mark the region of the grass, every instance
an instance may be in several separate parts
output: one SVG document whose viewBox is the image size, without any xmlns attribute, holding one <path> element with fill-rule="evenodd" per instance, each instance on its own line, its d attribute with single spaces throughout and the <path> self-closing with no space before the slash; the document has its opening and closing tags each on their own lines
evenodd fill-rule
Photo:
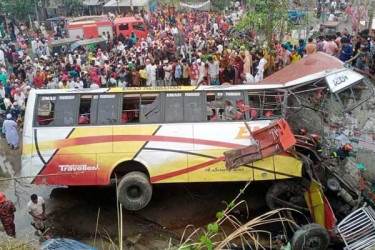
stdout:
<svg viewBox="0 0 375 250">
<path fill-rule="evenodd" d="M 6 236 L 1 233 L 0 234 L 0 250 L 36 250 L 37 248 L 37 242 L 33 240 L 27 241 L 29 240 L 26 240 L 14 239 Z"/>
<path fill-rule="evenodd" d="M 250 182 L 248 182 L 235 198 L 228 204 L 224 210 L 217 213 L 216 216 L 217 220 L 203 228 L 199 228 L 195 229 L 192 225 L 186 227 L 178 247 L 176 248 L 179 250 L 196 250 L 205 249 L 209 250 L 230 249 L 233 244 L 240 245 L 244 250 L 247 246 L 251 249 L 272 249 L 272 239 L 275 235 L 271 232 L 263 229 L 267 226 L 274 224 L 278 224 L 282 227 L 284 232 L 287 224 L 294 226 L 297 224 L 291 219 L 283 216 L 283 214 L 287 214 L 292 211 L 299 212 L 291 209 L 278 209 L 270 211 L 262 215 L 252 219 L 244 223 L 233 215 L 233 211 L 239 208 L 239 206 L 245 206 L 248 212 L 246 201 L 239 201 L 240 196 L 244 193 L 245 189 L 249 186 Z M 231 228 L 231 233 L 227 234 L 224 225 Z M 190 234 L 186 233 L 191 230 Z"/>
</svg>

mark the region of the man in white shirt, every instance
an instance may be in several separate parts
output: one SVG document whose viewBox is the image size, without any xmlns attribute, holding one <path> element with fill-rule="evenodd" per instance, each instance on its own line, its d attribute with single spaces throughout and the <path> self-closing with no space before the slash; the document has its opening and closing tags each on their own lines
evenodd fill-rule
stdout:
<svg viewBox="0 0 375 250">
<path fill-rule="evenodd" d="M 149 86 L 156 86 L 156 65 L 151 63 L 150 59 L 146 59 L 146 64 L 147 80 L 146 85 Z"/>
<path fill-rule="evenodd" d="M 20 88 L 16 88 L 15 90 L 14 97 L 13 97 L 15 102 L 19 105 L 18 106 L 22 108 L 23 110 L 25 107 L 25 98 L 26 98 L 24 93 L 22 92 Z"/>
<path fill-rule="evenodd" d="M 43 234 L 45 230 L 45 226 L 44 222 L 46 218 L 45 211 L 45 203 L 44 199 L 40 196 L 35 195 L 37 194 L 32 194 L 31 196 L 31 200 L 29 201 L 27 205 L 29 214 L 32 216 L 33 220 L 32 225 L 37 231 L 41 231 Z"/>
<path fill-rule="evenodd" d="M 0 65 L 5 65 L 5 56 L 3 51 L 0 47 Z"/>
<path fill-rule="evenodd" d="M 171 86 L 172 84 L 172 73 L 173 67 L 171 63 L 167 60 L 166 61 L 165 59 L 163 68 L 165 73 L 164 78 L 165 86 Z"/>
<path fill-rule="evenodd" d="M 213 58 L 211 57 L 209 57 L 208 62 L 208 74 L 210 77 L 210 81 L 211 79 L 210 85 L 218 85 L 219 71 L 219 62 L 217 60 L 213 60 Z"/>
<path fill-rule="evenodd" d="M 4 87 L 2 83 L 0 83 L 0 98 L 3 99 L 5 98 L 5 91 Z"/>
</svg>

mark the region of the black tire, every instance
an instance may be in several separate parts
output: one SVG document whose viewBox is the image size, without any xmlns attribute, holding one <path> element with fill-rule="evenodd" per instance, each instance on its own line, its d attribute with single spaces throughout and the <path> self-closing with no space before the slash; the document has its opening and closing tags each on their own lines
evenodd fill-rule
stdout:
<svg viewBox="0 0 375 250">
<path fill-rule="evenodd" d="M 294 233 L 293 237 L 291 242 L 293 250 L 324 250 L 328 248 L 329 242 L 329 236 L 327 230 L 318 224 L 311 223 L 313 224 L 308 224 L 303 226 L 298 230 Z"/>
<path fill-rule="evenodd" d="M 149 179 L 147 175 L 141 172 L 131 172 L 123 176 L 118 185 L 117 190 L 118 199 L 125 209 L 135 211 L 142 209 L 147 206 L 151 199 L 152 195 L 152 186 L 149 181 Z"/>
<path fill-rule="evenodd" d="M 268 190 L 265 198 L 268 208 L 272 210 L 280 208 L 287 208 L 288 206 L 279 203 L 274 199 L 275 197 L 288 202 L 297 206 L 307 208 L 307 204 L 305 202 L 303 194 L 304 194 L 304 188 L 302 184 L 291 180 L 286 181 L 282 181 L 274 183 Z"/>
</svg>

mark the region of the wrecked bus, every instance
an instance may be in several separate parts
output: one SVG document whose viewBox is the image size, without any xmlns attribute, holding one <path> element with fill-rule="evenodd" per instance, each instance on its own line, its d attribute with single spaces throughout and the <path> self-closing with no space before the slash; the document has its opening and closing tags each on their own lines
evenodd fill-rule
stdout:
<svg viewBox="0 0 375 250">
<path fill-rule="evenodd" d="M 283 105 L 287 92 L 282 90 L 273 91 L 255 90 L 250 86 L 182 87 L 167 87 L 115 88 L 91 90 L 32 90 L 28 98 L 24 123 L 21 176 L 30 176 L 30 182 L 37 184 L 74 186 L 95 185 L 109 185 L 117 178 L 119 182 L 118 189 L 119 199 L 128 210 L 137 210 L 146 206 L 152 197 L 152 184 L 169 183 L 217 182 L 242 181 L 260 181 L 284 179 L 300 177 L 302 173 L 302 162 L 290 154 L 281 154 L 260 160 L 249 166 L 245 166 L 232 171 L 226 170 L 223 153 L 227 150 L 250 145 L 248 126 L 252 131 L 271 125 L 272 120 L 282 116 L 283 112 Z"/>
<path fill-rule="evenodd" d="M 298 155 L 284 152 L 258 159 L 247 166 L 241 166 L 231 170 L 226 169 L 224 153 L 229 150 L 251 146 L 254 142 L 250 137 L 250 133 L 271 125 L 275 119 L 286 118 L 293 129 L 309 124 L 312 130 L 317 127 L 315 121 L 309 121 L 313 116 L 307 110 L 324 116 L 328 112 L 344 113 L 352 110 L 373 96 L 373 90 L 366 78 L 352 70 L 347 68 L 337 59 L 321 52 L 307 57 L 265 79 L 260 84 L 231 86 L 200 86 L 117 88 L 74 90 L 32 90 L 28 98 L 24 121 L 21 176 L 29 177 L 30 182 L 37 184 L 75 186 L 94 185 L 108 185 L 118 180 L 118 193 L 120 202 L 129 210 L 138 210 L 144 208 L 150 201 L 152 194 L 152 184 L 175 183 L 285 180 L 302 177 L 305 172 L 306 157 L 312 157 L 315 151 L 308 147 L 300 147 L 302 153 Z M 272 195 L 272 190 L 284 190 L 276 188 L 270 188 Z M 333 112 L 330 106 L 336 107 Z"/>
</svg>

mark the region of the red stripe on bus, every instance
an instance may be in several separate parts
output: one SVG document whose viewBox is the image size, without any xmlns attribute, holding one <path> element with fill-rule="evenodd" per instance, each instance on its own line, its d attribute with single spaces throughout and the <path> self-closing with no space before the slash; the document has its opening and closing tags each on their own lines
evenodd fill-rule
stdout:
<svg viewBox="0 0 375 250">
<path fill-rule="evenodd" d="M 60 141 L 57 142 L 57 147 L 60 148 L 83 145 L 101 143 L 111 142 L 130 141 L 145 141 L 168 142 L 184 143 L 191 144 L 195 144 L 213 146 L 219 147 L 230 148 L 244 147 L 245 145 L 238 144 L 234 143 L 229 143 L 225 142 L 208 140 L 191 138 L 177 137 L 166 136 L 150 135 L 105 135 L 103 136 L 93 136 L 85 137 L 71 138 Z"/>
<path fill-rule="evenodd" d="M 223 156 L 215 159 L 189 167 L 178 170 L 164 174 L 158 175 L 150 178 L 151 183 L 155 183 L 167 179 L 192 172 L 206 167 L 212 165 L 216 163 L 224 160 L 224 156 Z"/>
</svg>

